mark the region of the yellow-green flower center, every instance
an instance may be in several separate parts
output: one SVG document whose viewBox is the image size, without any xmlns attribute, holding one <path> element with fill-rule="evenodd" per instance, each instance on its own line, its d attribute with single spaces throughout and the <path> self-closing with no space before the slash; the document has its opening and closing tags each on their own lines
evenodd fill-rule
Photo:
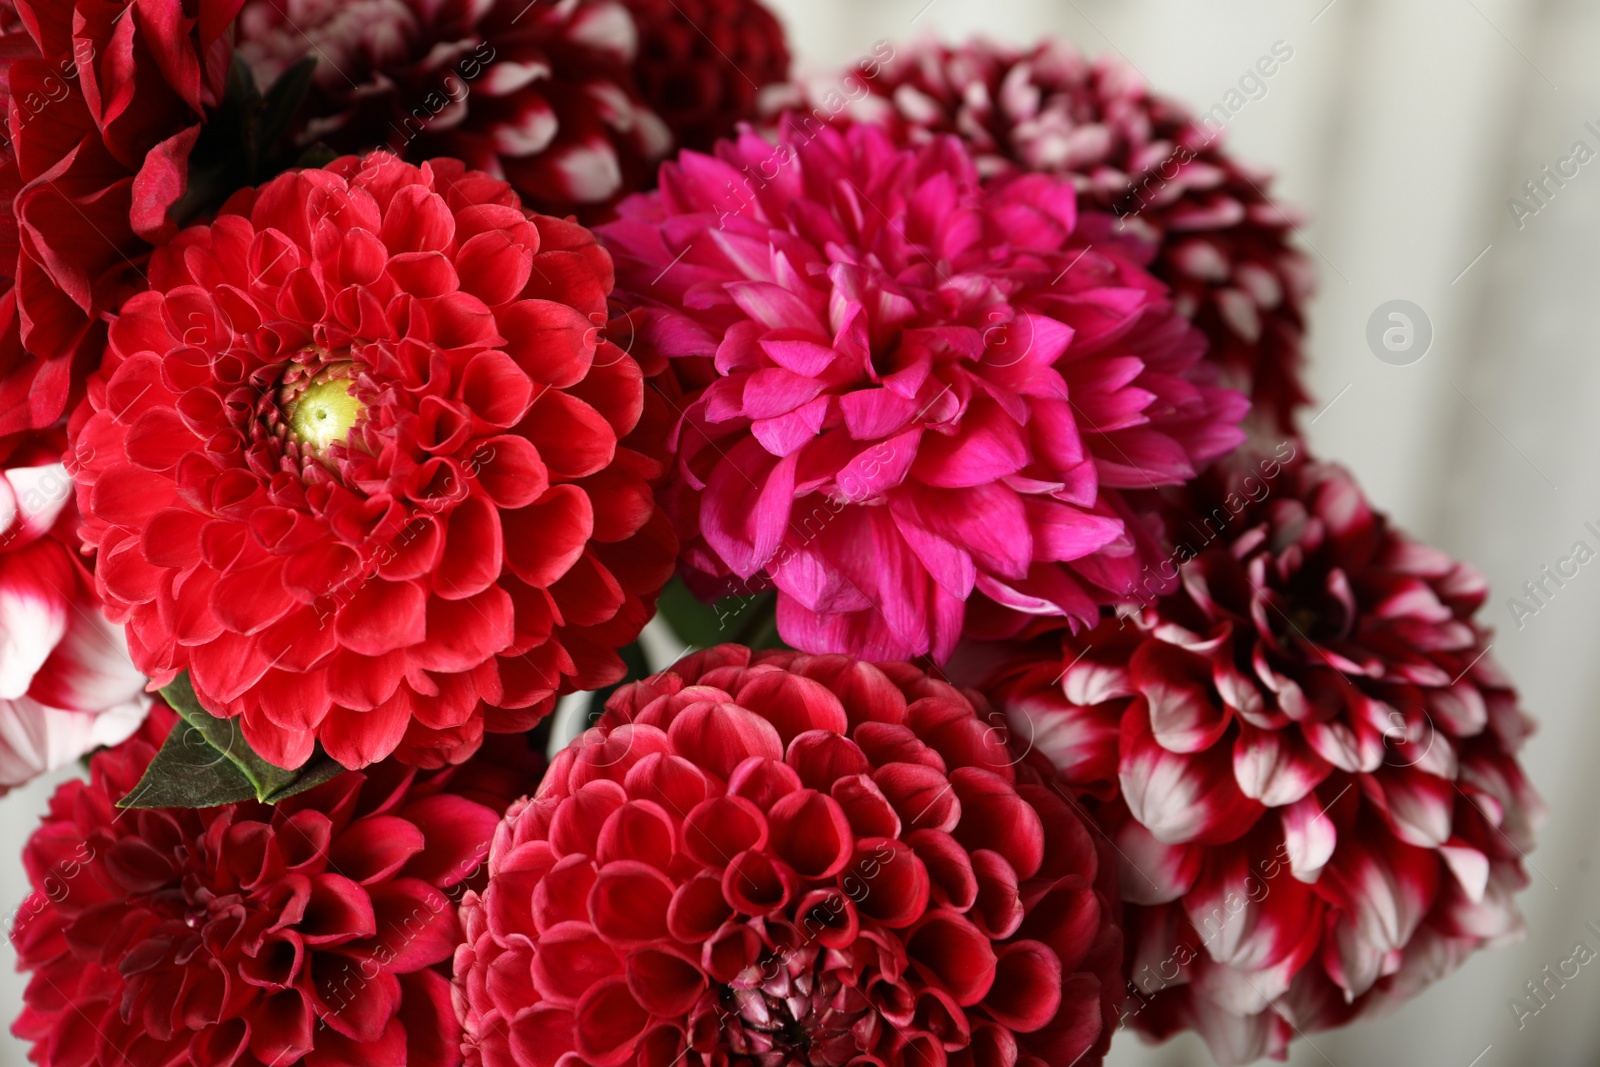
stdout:
<svg viewBox="0 0 1600 1067">
<path fill-rule="evenodd" d="M 316 381 L 307 386 L 293 403 L 289 416 L 290 428 L 306 448 L 319 455 L 335 442 L 345 442 L 365 408 L 364 404 L 352 394 L 353 378 L 343 374 Z"/>
</svg>

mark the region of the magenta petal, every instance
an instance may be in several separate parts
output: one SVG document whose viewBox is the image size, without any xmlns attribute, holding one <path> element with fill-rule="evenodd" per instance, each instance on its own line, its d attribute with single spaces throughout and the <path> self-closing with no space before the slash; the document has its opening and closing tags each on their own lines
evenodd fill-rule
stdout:
<svg viewBox="0 0 1600 1067">
<path fill-rule="evenodd" d="M 983 486 L 1022 469 L 1030 459 L 1022 427 L 997 405 L 982 404 L 971 407 L 953 436 L 939 433 L 925 435 L 912 473 L 917 479 L 929 485 L 950 488 Z"/>
</svg>

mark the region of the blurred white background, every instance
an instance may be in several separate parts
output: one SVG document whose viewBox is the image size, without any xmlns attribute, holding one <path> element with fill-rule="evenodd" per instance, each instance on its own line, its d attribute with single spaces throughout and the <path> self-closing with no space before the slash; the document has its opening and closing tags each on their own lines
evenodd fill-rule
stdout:
<svg viewBox="0 0 1600 1067">
<path fill-rule="evenodd" d="M 1119 52 L 1159 89 L 1204 111 L 1278 40 L 1294 49 L 1263 95 L 1234 116 L 1226 137 L 1235 153 L 1278 173 L 1277 194 L 1309 210 L 1304 236 L 1322 277 L 1312 316 L 1310 379 L 1320 402 L 1309 434 L 1317 451 L 1354 469 L 1373 499 L 1412 531 L 1483 568 L 1496 590 L 1487 618 L 1500 631 L 1494 649 L 1543 725 L 1524 757 L 1552 809 L 1524 900 L 1531 933 L 1524 944 L 1476 956 L 1462 971 L 1388 1018 L 1295 1044 L 1293 1065 L 1456 1067 L 1594 1067 L 1600 1060 L 1600 970 L 1589 966 L 1521 1029 L 1507 1003 L 1544 967 L 1566 960 L 1591 919 L 1600 925 L 1600 817 L 1600 567 L 1585 568 L 1519 628 L 1506 600 L 1600 521 L 1600 299 L 1600 159 L 1586 165 L 1533 217 L 1516 220 L 1506 202 L 1581 140 L 1600 150 L 1600 77 L 1600 6 L 1589 0 L 927 0 L 768 0 L 785 16 L 801 64 L 817 70 L 867 54 L 875 41 L 981 33 L 1018 44 L 1063 34 L 1091 54 Z M 1433 347 L 1419 363 L 1395 367 L 1376 360 L 1363 339 L 1368 315 L 1391 298 L 1413 300 L 1433 321 Z M 0 809 L 0 905 L 8 915 L 26 894 L 19 854 L 58 776 L 8 797 Z M 1109 1061 L 1117 1067 L 1170 1067 L 1210 1063 L 1200 1042 L 1188 1037 L 1153 1050 L 1123 1033 Z M 0 969 L 0 1000 L 13 1015 L 24 987 L 7 944 Z M 0 1066 L 25 1063 L 23 1045 L 0 1037 Z"/>
</svg>

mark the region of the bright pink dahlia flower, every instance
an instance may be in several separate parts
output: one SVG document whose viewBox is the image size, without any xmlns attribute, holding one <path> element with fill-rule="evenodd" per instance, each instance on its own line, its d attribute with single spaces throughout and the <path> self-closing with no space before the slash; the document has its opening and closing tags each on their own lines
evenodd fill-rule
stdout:
<svg viewBox="0 0 1600 1067">
<path fill-rule="evenodd" d="M 242 0 L 0 0 L 0 102 L 10 128 L 0 153 L 0 436 L 52 425 L 82 393 L 84 381 L 97 365 L 105 342 L 104 316 L 142 282 L 140 262 L 152 243 L 172 236 L 169 213 L 186 191 L 189 159 L 208 109 L 220 102 L 231 52 L 224 34 Z"/>
<path fill-rule="evenodd" d="M 790 56 L 781 21 L 758 0 L 624 0 L 638 27 L 640 51 L 633 67 L 642 96 L 673 132 L 676 147 L 708 152 L 719 138 L 733 136 L 738 122 L 757 118 L 762 89 L 781 84 L 788 78 Z"/>
<path fill-rule="evenodd" d="M 111 328 L 108 356 L 73 424 L 85 542 L 98 553 L 97 582 L 113 619 L 127 624 L 134 662 L 161 684 L 187 668 L 200 701 L 215 714 L 242 717 L 245 736 L 271 762 L 298 767 L 318 742 L 340 763 L 356 768 L 390 755 L 428 766 L 465 759 L 488 732 L 524 731 L 550 710 L 558 693 L 615 682 L 625 669 L 614 651 L 638 635 L 672 566 L 676 542 L 647 485 L 660 463 L 621 443 L 639 422 L 644 390 L 638 365 L 602 337 L 611 262 L 586 229 L 524 210 L 506 184 L 446 159 L 415 167 L 382 153 L 294 173 L 235 196 L 213 225 L 188 229 L 151 259 L 151 290 L 127 301 Z"/>
<path fill-rule="evenodd" d="M 1290 468 L 1236 512 L 1219 491 L 1191 529 L 1196 556 L 1182 568 L 1182 588 L 1120 627 L 1110 621 L 1013 672 L 995 691 L 1015 731 L 1045 754 L 1072 784 L 1119 794 L 1103 820 L 1125 860 L 1119 883 L 1129 908 L 1129 1022 L 1155 1037 L 1197 1028 L 1223 1064 L 1284 1055 L 1288 1039 L 1391 1006 L 1452 969 L 1473 950 L 1519 937 L 1523 923 L 1512 896 L 1526 884 L 1522 861 L 1543 808 L 1514 758 L 1531 724 L 1488 653 L 1489 635 L 1472 619 L 1486 593 L 1479 575 L 1392 529 L 1340 469 L 1306 462 Z"/>
<path fill-rule="evenodd" d="M 560 216 L 576 210 L 587 217 L 605 214 L 616 198 L 646 186 L 655 162 L 671 148 L 671 132 L 638 95 L 631 70 L 640 44 L 628 9 L 616 0 L 357 0 L 248 0 L 238 20 L 238 48 L 264 83 L 307 56 L 318 58 L 312 89 L 295 136 L 301 146 L 322 142 L 341 152 L 385 147 L 415 162 L 448 155 L 511 183 L 530 206 Z"/>
<path fill-rule="evenodd" d="M 120 742 L 136 730 L 146 714 L 145 679 L 131 663 L 121 629 L 105 619 L 93 583 L 76 550 L 77 513 L 72 506 L 73 483 L 59 462 L 32 466 L 14 466 L 0 473 L 0 793 L 48 771 L 67 765 L 92 749 Z"/>
<path fill-rule="evenodd" d="M 923 143 L 940 134 L 957 134 L 968 143 L 986 177 L 1028 169 L 1072 179 L 1083 210 L 1109 213 L 1153 253 L 1152 272 L 1173 287 L 1175 306 L 1201 328 L 1211 343 L 1210 358 L 1224 368 L 1227 383 L 1249 393 L 1259 419 L 1274 430 L 1290 431 L 1295 411 L 1309 401 L 1300 378 L 1306 302 L 1314 285 L 1310 265 L 1288 242 L 1297 218 L 1267 196 L 1270 179 L 1224 152 L 1219 136 L 1227 114 L 1196 117 L 1181 103 L 1151 94 L 1133 69 L 1108 57 L 1090 63 L 1067 42 L 1052 39 L 1027 52 L 978 40 L 956 48 L 934 45 L 901 50 L 889 62 L 856 72 L 874 96 L 847 111 L 843 100 L 819 103 L 887 126 L 908 143 Z"/>
<path fill-rule="evenodd" d="M 618 691 L 600 723 L 557 757 L 535 797 L 514 804 L 494 836 L 488 888 L 462 902 L 466 941 L 457 952 L 454 993 L 471 1067 L 528 1067 L 547 1064 L 760 1065 L 1099 1063 L 1112 1033 L 1122 989 L 1113 869 L 1068 801 L 1009 751 L 965 695 L 905 664 L 870 665 L 839 656 L 756 653 L 731 644 L 693 655 L 666 673 Z"/>
<path fill-rule="evenodd" d="M 461 767 L 422 773 L 392 763 L 340 777 L 272 807 L 250 803 L 198 809 L 117 809 L 114 804 L 133 791 L 176 716 L 159 704 L 144 732 L 91 761 L 90 780 L 63 783 L 23 856 L 35 892 L 19 907 L 12 935 L 22 969 L 33 972 L 14 1034 L 35 1043 L 29 1058 L 48 1067 L 146 1064 L 449 1067 L 460 1063 L 459 1028 L 450 1003 L 449 964 L 460 934 L 455 901 L 478 876 L 503 807 L 536 777 L 538 760 L 505 744 L 497 760 L 479 757 Z"/>
<path fill-rule="evenodd" d="M 1162 286 L 1095 232 L 1080 232 L 1071 185 L 1040 174 L 981 188 L 971 160 L 954 137 L 902 151 L 879 129 L 807 129 L 796 125 L 775 146 L 752 134 L 719 146 L 716 158 L 688 152 L 662 169 L 660 192 L 628 200 L 600 234 L 618 260 L 620 298 L 649 308 L 641 338 L 670 360 L 685 397 L 672 506 L 688 543 L 684 562 L 715 595 L 756 580 L 777 585 L 779 631 L 794 648 L 875 658 L 946 657 L 962 631 L 967 599 L 977 591 L 1013 613 L 1093 621 L 1100 605 L 1129 590 L 1153 547 L 1118 491 L 1179 484 L 1239 441 L 1245 398 L 1209 384 L 1201 336 L 1170 309 Z"/>
</svg>

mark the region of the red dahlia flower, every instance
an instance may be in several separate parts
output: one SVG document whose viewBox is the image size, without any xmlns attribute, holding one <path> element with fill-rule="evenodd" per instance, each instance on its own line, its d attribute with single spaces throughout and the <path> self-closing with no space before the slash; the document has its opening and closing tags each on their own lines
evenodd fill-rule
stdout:
<svg viewBox="0 0 1600 1067">
<path fill-rule="evenodd" d="M 1338 468 L 1307 462 L 1285 470 L 1237 510 L 1219 493 L 1209 518 L 1191 527 L 1180 591 L 1156 603 L 1124 629 L 1110 621 L 1008 678 L 995 692 L 1013 727 L 1077 786 L 1121 793 L 1104 819 L 1126 862 L 1119 881 L 1129 907 L 1130 1022 L 1155 1037 L 1197 1028 L 1224 1064 L 1283 1054 L 1289 1038 L 1389 1006 L 1454 968 L 1473 950 L 1519 937 L 1523 924 L 1512 895 L 1526 883 L 1522 861 L 1543 808 L 1514 756 L 1531 726 L 1488 653 L 1488 634 L 1472 619 L 1486 593 L 1478 574 L 1393 530 Z"/>
<path fill-rule="evenodd" d="M 1122 996 L 1112 870 L 1070 804 L 1004 747 L 964 694 L 907 666 L 721 646 L 614 695 L 600 724 L 558 756 L 535 797 L 514 804 L 494 836 L 488 888 L 462 902 L 466 941 L 457 951 L 454 991 L 468 1065 L 502 1067 L 554 1064 L 885 1064 L 1099 1064 Z"/>
<path fill-rule="evenodd" d="M 248 0 L 238 20 L 238 47 L 264 84 L 308 55 L 319 59 L 296 138 L 303 147 L 320 141 L 342 152 L 385 147 L 415 162 L 447 155 L 509 182 L 532 207 L 553 214 L 601 215 L 614 200 L 647 184 L 654 164 L 671 146 L 671 133 L 638 95 L 631 71 L 639 43 L 629 11 L 617 0 L 357 0 Z"/>
<path fill-rule="evenodd" d="M 92 758 L 90 780 L 63 783 L 23 856 L 35 892 L 19 909 L 12 934 L 22 969 L 33 972 L 14 1034 L 35 1043 L 29 1058 L 46 1065 L 192 1064 L 441 1067 L 460 1064 L 459 1029 L 449 1000 L 449 961 L 460 936 L 455 903 L 482 866 L 492 832 L 508 799 L 527 786 L 537 765 L 528 754 L 495 763 L 481 757 L 459 768 L 420 773 L 391 763 L 342 776 L 272 807 L 250 803 L 199 809 L 116 809 L 115 804 L 134 789 L 176 716 L 160 705 L 142 734 Z"/>
<path fill-rule="evenodd" d="M 672 130 L 677 147 L 709 152 L 717 139 L 734 135 L 737 122 L 756 118 L 762 89 L 783 83 L 788 78 L 790 57 L 781 22 L 758 0 L 625 0 L 638 28 L 640 46 L 634 69 L 644 99 Z"/>
<path fill-rule="evenodd" d="M 94 591 L 94 582 L 77 553 L 71 480 L 58 462 L 31 466 L 12 466 L 0 475 L 0 793 L 46 772 L 67 765 L 98 746 L 119 743 L 139 726 L 149 704 L 143 692 L 145 679 L 131 663 L 121 629 L 106 620 Z"/>
<path fill-rule="evenodd" d="M 627 201 L 601 235 L 618 259 L 620 299 L 649 308 L 641 337 L 670 360 L 685 397 L 673 505 L 688 544 L 684 562 L 712 593 L 732 593 L 752 580 L 777 585 L 779 632 L 795 648 L 876 658 L 947 657 L 964 626 L 967 599 L 979 592 L 1012 614 L 1094 621 L 1101 605 L 1133 591 L 1142 564 L 1157 553 L 1119 491 L 1180 484 L 1239 441 L 1244 397 L 1209 384 L 1201 336 L 1172 311 L 1161 285 L 1093 231 L 1080 230 L 1071 185 L 1039 174 L 981 189 L 971 160 L 954 137 L 902 151 L 874 127 L 840 131 L 795 125 L 774 146 L 753 134 L 719 145 L 716 158 L 690 152 L 662 168 L 661 191 Z"/>
<path fill-rule="evenodd" d="M 1247 392 L 1265 425 L 1284 432 L 1291 430 L 1294 412 L 1309 401 L 1300 378 L 1306 302 L 1314 285 L 1308 261 L 1288 243 L 1296 219 L 1266 195 L 1271 179 L 1230 156 L 1218 140 L 1224 118 L 1196 117 L 1180 103 L 1151 94 L 1133 69 L 1108 58 L 1089 63 L 1067 43 L 1056 39 L 1025 52 L 980 41 L 953 48 L 938 45 L 905 50 L 887 63 L 858 71 L 873 95 L 855 113 L 886 125 L 908 143 L 923 143 L 940 134 L 957 134 L 969 144 L 985 176 L 1036 170 L 1072 179 L 1084 210 L 1111 214 L 1155 255 L 1150 270 L 1174 288 L 1174 304 L 1204 331 L 1228 384 Z M 843 113 L 846 103 L 822 98 L 822 106 Z"/>
<path fill-rule="evenodd" d="M 640 419 L 644 386 L 636 363 L 599 335 L 611 282 L 610 258 L 580 226 L 526 212 L 505 184 L 445 159 L 415 168 L 383 153 L 295 173 L 234 197 L 213 225 L 187 229 L 151 260 L 151 290 L 127 301 L 111 327 L 108 357 L 73 425 L 85 541 L 100 556 L 96 578 L 113 619 L 127 623 L 134 661 L 160 684 L 187 668 L 200 701 L 215 714 L 242 717 L 246 739 L 279 766 L 300 766 L 318 740 L 344 766 L 361 767 L 396 751 L 404 761 L 433 766 L 469 756 L 485 732 L 524 731 L 549 711 L 558 693 L 615 682 L 624 671 L 615 650 L 638 636 L 671 569 L 675 542 L 649 491 L 658 463 L 621 443 Z"/>
<path fill-rule="evenodd" d="M 140 262 L 152 243 L 171 236 L 169 212 L 185 193 L 189 159 L 208 108 L 220 102 L 231 52 L 224 34 L 242 0 L 0 0 L 0 100 L 9 124 L 9 137 L 0 149 L 0 436 L 49 426 L 63 415 L 98 362 L 104 345 L 106 313 L 143 282 Z"/>
</svg>

